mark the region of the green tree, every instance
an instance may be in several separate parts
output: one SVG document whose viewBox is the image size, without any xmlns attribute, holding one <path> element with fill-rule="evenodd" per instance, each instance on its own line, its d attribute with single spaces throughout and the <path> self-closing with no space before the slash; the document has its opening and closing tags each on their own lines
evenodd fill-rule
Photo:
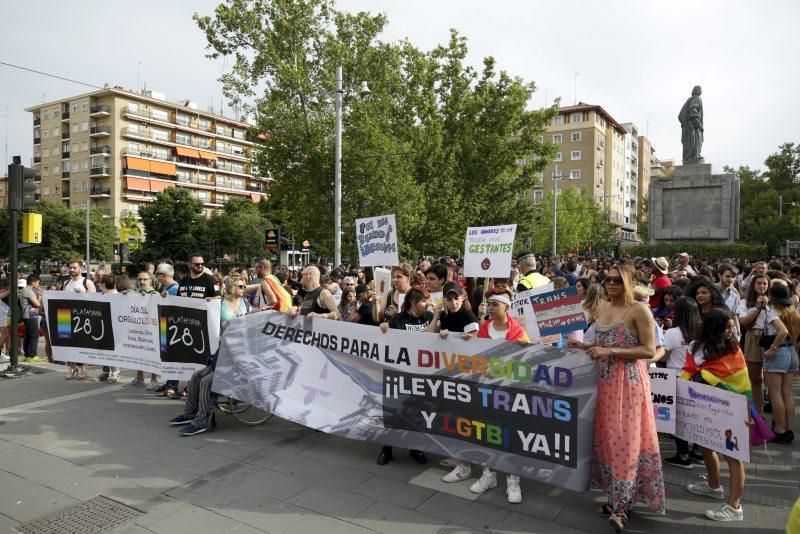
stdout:
<svg viewBox="0 0 800 534">
<path fill-rule="evenodd" d="M 221 254 L 233 256 L 238 260 L 244 260 L 248 261 L 265 254 L 265 229 L 271 225 L 259 205 L 246 198 L 231 198 L 226 203 L 221 214 L 210 219 L 208 226 L 209 230 L 208 235 L 213 238 Z M 207 244 L 204 248 L 209 248 Z"/>
<path fill-rule="evenodd" d="M 563 190 L 557 197 L 557 252 L 564 253 L 577 249 L 582 250 L 590 249 L 596 252 L 610 252 L 618 241 L 614 227 L 608 221 L 608 214 L 600 208 L 592 197 L 582 194 L 577 188 Z M 545 195 L 535 220 L 536 225 L 533 231 L 534 250 L 549 253 L 552 248 L 552 215 L 553 195 L 552 191 Z"/>
<path fill-rule="evenodd" d="M 355 255 L 355 218 L 395 212 L 402 255 L 457 253 L 462 250 L 466 227 L 517 222 L 520 236 L 533 233 L 533 205 L 527 193 L 556 148 L 538 140 L 554 110 L 530 111 L 526 108 L 536 87 L 497 69 L 493 58 L 486 58 L 480 72 L 465 64 L 467 41 L 453 30 L 447 43 L 425 52 L 408 42 L 388 43 L 379 40 L 388 20 L 382 15 L 338 12 L 330 0 L 230 0 L 218 6 L 213 17 L 194 15 L 199 26 L 206 34 L 210 57 L 233 56 L 234 68 L 221 78 L 226 96 L 253 115 L 263 139 L 256 153 L 257 165 L 277 180 L 270 189 L 270 214 L 298 238 L 310 240 L 323 255 L 333 255 L 333 109 L 329 106 L 314 106 L 308 96 L 334 88 L 335 66 L 343 66 L 345 87 L 357 87 L 359 80 L 368 80 L 373 93 L 370 99 L 345 98 L 342 175 L 343 193 L 343 253 Z"/>
<path fill-rule="evenodd" d="M 641 215 L 638 220 L 637 229 L 637 234 L 642 242 L 649 242 L 649 218 L 648 197 L 643 195 L 641 202 Z"/>
<path fill-rule="evenodd" d="M 170 258 L 181 261 L 193 252 L 207 253 L 200 245 L 210 245 L 207 238 L 208 220 L 203 216 L 202 202 L 191 197 L 188 190 L 184 188 L 170 187 L 158 193 L 153 203 L 139 207 L 139 213 L 144 227 L 145 239 L 140 248 L 131 254 L 131 262 L 156 261 L 163 258 Z"/>
</svg>

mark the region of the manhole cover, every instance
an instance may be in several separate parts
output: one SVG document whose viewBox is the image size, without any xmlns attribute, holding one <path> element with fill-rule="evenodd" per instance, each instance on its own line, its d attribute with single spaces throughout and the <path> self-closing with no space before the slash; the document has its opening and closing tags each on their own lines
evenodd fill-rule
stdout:
<svg viewBox="0 0 800 534">
<path fill-rule="evenodd" d="M 99 496 L 75 505 L 65 508 L 19 526 L 16 531 L 27 534 L 79 534 L 98 533 L 117 526 L 143 514 L 143 512 L 103 496 Z"/>
</svg>

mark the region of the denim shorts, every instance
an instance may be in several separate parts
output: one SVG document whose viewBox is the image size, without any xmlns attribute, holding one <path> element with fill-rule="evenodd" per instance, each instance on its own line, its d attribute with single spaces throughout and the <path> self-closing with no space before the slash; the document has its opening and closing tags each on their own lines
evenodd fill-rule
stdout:
<svg viewBox="0 0 800 534">
<path fill-rule="evenodd" d="M 784 345 L 777 348 L 772 357 L 765 357 L 763 361 L 763 372 L 769 372 L 784 373 L 798 370 L 798 356 L 796 351 L 793 346 L 788 346 Z"/>
</svg>

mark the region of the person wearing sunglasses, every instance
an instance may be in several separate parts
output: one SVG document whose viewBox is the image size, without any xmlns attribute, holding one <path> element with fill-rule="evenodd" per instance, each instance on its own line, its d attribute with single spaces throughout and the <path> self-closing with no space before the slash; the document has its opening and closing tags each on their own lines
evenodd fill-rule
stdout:
<svg viewBox="0 0 800 534">
<path fill-rule="evenodd" d="M 202 256 L 198 253 L 193 253 L 189 255 L 187 264 L 189 269 L 189 276 L 184 277 L 179 284 L 178 292 L 178 296 L 194 298 L 206 298 L 207 301 L 217 296 L 216 283 L 213 276 L 204 272 L 205 264 Z"/>
</svg>

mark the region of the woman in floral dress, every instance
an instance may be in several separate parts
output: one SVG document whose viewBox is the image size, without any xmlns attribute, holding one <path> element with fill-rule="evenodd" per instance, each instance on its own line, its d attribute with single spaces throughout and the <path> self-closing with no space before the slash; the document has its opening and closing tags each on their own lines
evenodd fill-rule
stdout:
<svg viewBox="0 0 800 534">
<path fill-rule="evenodd" d="M 644 502 L 651 511 L 663 513 L 665 505 L 665 493 L 661 460 L 652 404 L 649 377 L 645 361 L 656 353 L 655 328 L 652 314 L 646 305 L 633 300 L 633 270 L 626 266 L 618 266 L 611 269 L 605 279 L 606 291 L 609 301 L 601 304 L 597 310 L 593 341 L 589 343 L 570 342 L 570 346 L 582 348 L 597 362 L 598 376 L 594 444 L 592 462 L 592 485 L 605 491 L 609 502 L 596 510 L 598 514 L 608 517 L 611 525 L 619 532 L 623 530 L 635 502 Z"/>
</svg>

